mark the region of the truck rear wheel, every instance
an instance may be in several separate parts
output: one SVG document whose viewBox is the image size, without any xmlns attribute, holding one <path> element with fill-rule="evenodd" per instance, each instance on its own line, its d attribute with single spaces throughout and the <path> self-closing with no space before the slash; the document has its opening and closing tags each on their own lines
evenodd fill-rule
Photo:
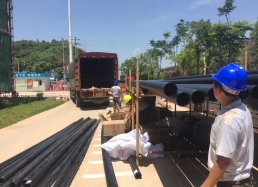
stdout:
<svg viewBox="0 0 258 187">
<path fill-rule="evenodd" d="M 110 102 L 111 101 L 106 101 L 104 104 L 104 106 L 108 106 Z"/>
<path fill-rule="evenodd" d="M 75 101 L 76 107 L 80 107 L 81 105 L 81 101 L 80 101 L 78 96 L 76 94 Z"/>
</svg>

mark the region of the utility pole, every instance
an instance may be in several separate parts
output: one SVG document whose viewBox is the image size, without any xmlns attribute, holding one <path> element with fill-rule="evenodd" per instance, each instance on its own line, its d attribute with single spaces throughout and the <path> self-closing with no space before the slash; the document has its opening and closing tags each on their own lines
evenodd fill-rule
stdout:
<svg viewBox="0 0 258 187">
<path fill-rule="evenodd" d="M 75 36 L 75 57 L 73 58 L 76 58 L 76 49 L 77 41 L 76 43 L 77 38 Z"/>
<path fill-rule="evenodd" d="M 64 41 L 62 37 L 62 41 L 63 55 L 62 53 L 63 59 L 63 74 L 64 82 L 66 82 L 66 70 L 65 57 L 64 43 Z"/>
<path fill-rule="evenodd" d="M 248 51 L 246 49 L 245 54 L 245 69 L 247 72 L 248 68 Z"/>
<path fill-rule="evenodd" d="M 81 40 L 79 38 L 78 40 L 75 36 L 75 39 L 71 39 L 75 41 L 74 44 L 75 45 L 74 50 L 74 59 L 75 59 L 77 54 L 76 53 L 76 48 L 77 44 L 81 45 L 80 44 L 76 42 Z"/>
<path fill-rule="evenodd" d="M 70 4 L 70 0 L 68 0 L 68 16 L 69 30 L 69 53 L 70 63 L 72 63 L 73 59 L 73 54 L 72 50 L 73 52 L 72 47 L 72 36 L 71 21 L 71 17 Z"/>
</svg>

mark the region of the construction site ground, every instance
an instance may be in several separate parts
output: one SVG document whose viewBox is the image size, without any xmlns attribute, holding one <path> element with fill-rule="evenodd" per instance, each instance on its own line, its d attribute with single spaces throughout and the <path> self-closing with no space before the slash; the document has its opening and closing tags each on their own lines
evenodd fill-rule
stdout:
<svg viewBox="0 0 258 187">
<path fill-rule="evenodd" d="M 30 147 L 54 134 L 72 123 L 82 117 L 98 118 L 98 113 L 101 112 L 105 114 L 110 110 L 112 110 L 112 103 L 107 107 L 102 106 L 100 107 L 76 108 L 73 102 L 70 101 L 58 107 L 34 116 L 18 123 L 0 130 L 0 163 Z M 141 160 L 139 168 L 142 174 L 142 179 L 135 179 L 129 164 L 121 161 L 113 161 L 113 165 L 118 184 L 120 187 L 129 187 L 133 186 L 146 187 L 168 186 L 183 187 L 200 186 L 208 175 L 207 162 L 207 155 L 197 156 L 188 156 L 179 158 L 176 156 L 166 155 L 165 158 L 147 159 L 145 158 Z M 91 144 L 83 161 L 71 185 L 73 187 L 81 187 L 85 186 L 98 187 L 106 187 L 106 181 L 103 165 L 101 147 L 101 123 L 97 129 L 93 138 Z M 253 174 L 258 182 L 258 164 L 257 160 L 258 156 L 256 153 Z M 256 152 L 258 151 L 257 147 L 258 137 L 256 134 L 255 138 L 256 146 Z M 180 108 L 183 110 L 188 110 L 185 108 Z"/>
</svg>

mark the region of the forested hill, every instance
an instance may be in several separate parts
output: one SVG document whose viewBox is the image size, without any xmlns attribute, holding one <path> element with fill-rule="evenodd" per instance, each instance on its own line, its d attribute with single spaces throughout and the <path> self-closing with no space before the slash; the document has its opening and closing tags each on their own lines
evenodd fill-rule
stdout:
<svg viewBox="0 0 258 187">
<path fill-rule="evenodd" d="M 62 45 L 62 41 L 53 40 L 50 42 L 43 41 L 21 40 L 23 41 L 18 41 L 14 42 L 14 52 L 15 60 L 14 58 L 15 68 L 16 72 L 18 69 L 18 63 L 19 61 L 20 72 L 23 71 L 47 72 L 53 71 L 53 70 L 57 71 L 57 70 L 62 68 L 63 60 L 62 54 L 63 50 Z M 68 41 L 64 41 L 65 58 L 65 62 L 69 62 L 69 46 Z M 78 49 L 77 53 L 82 50 Z M 74 46 L 73 48 L 73 53 L 74 51 Z"/>
</svg>

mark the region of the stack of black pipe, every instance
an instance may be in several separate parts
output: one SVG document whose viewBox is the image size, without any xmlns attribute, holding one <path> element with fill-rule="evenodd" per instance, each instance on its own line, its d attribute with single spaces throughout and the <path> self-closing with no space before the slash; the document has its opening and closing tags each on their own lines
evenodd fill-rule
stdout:
<svg viewBox="0 0 258 187">
<path fill-rule="evenodd" d="M 69 187 L 87 151 L 95 131 L 100 121 L 95 119 L 87 118 L 81 118 L 57 133 L 39 143 L 15 156 L 7 160 L 0 164 L 0 186 L 7 187 L 7 186 L 16 187 L 21 186 L 30 187 L 37 186 L 46 187 L 54 185 L 56 187 Z"/>
<path fill-rule="evenodd" d="M 196 76 L 192 76 L 178 77 L 171 78 L 164 80 L 160 80 L 156 81 L 152 80 L 151 81 L 141 80 L 139 82 L 139 88 L 146 90 L 150 93 L 153 93 L 166 99 L 169 101 L 173 102 L 180 106 L 187 106 L 191 102 L 195 104 L 200 104 L 204 102 L 204 100 L 212 101 L 216 101 L 213 91 L 213 78 L 209 75 L 200 75 Z M 258 70 L 254 70 L 252 71 L 248 71 L 248 89 L 245 91 L 240 93 L 239 97 L 243 100 L 249 98 L 254 99 L 258 99 Z M 136 86 L 136 81 L 132 81 L 132 86 Z"/>
</svg>

